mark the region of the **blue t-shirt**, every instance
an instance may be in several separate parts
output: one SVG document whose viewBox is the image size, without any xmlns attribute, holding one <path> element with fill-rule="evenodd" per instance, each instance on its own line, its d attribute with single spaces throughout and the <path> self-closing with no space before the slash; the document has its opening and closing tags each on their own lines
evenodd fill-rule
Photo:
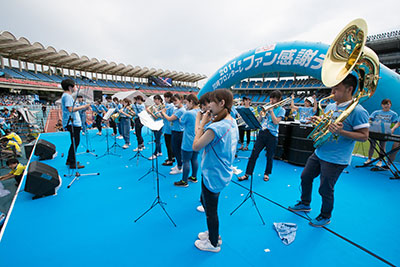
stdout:
<svg viewBox="0 0 400 267">
<path fill-rule="evenodd" d="M 299 121 L 302 123 L 308 123 L 308 119 L 314 115 L 313 107 L 299 107 Z"/>
<path fill-rule="evenodd" d="M 104 105 L 100 104 L 101 105 L 94 104 L 92 105 L 91 106 L 91 107 L 93 111 L 94 113 L 95 111 L 98 115 L 102 116 L 102 112 L 105 111 L 107 111 Z"/>
<path fill-rule="evenodd" d="M 178 108 L 174 110 L 173 115 L 174 115 L 178 118 L 176 120 L 172 121 L 172 123 L 171 130 L 174 131 L 182 132 L 184 130 L 183 126 L 180 121 L 181 118 L 185 112 L 184 106 L 180 108 L 178 110 Z"/>
<path fill-rule="evenodd" d="M 315 154 L 322 160 L 335 164 L 346 165 L 350 164 L 352 152 L 356 141 L 352 139 L 340 135 L 336 141 L 333 134 L 325 143 L 315 150 Z M 368 112 L 360 105 L 357 105 L 351 114 L 347 117 L 343 123 L 343 129 L 347 131 L 353 131 L 364 128 L 368 128 L 369 126 L 368 118 L 369 118 Z M 324 111 L 327 112 L 333 110 L 334 112 L 331 120 L 335 120 L 341 113 L 349 104 L 349 102 L 347 102 L 339 105 L 339 106 L 334 103 L 329 104 Z"/>
<path fill-rule="evenodd" d="M 199 109 L 191 109 L 193 110 L 186 111 L 183 115 L 181 119 L 181 122 L 184 128 L 182 143 L 181 149 L 185 151 L 193 151 L 192 147 L 195 135 L 195 125 L 197 113 L 199 112 Z"/>
<path fill-rule="evenodd" d="M 78 111 L 80 115 L 81 118 L 86 117 L 86 109 L 83 109 Z M 78 107 L 86 105 L 86 102 L 82 101 L 83 102 L 77 102 L 76 105 Z"/>
<path fill-rule="evenodd" d="M 70 94 L 66 93 L 63 93 L 61 100 L 62 108 L 62 124 L 65 129 L 67 126 L 72 124 L 69 120 L 68 122 L 71 112 L 69 112 L 68 107 L 73 107 L 74 102 L 73 98 Z M 72 116 L 73 126 L 80 127 L 82 126 L 78 110 L 74 112 L 72 112 Z"/>
<path fill-rule="evenodd" d="M 388 123 L 396 123 L 398 120 L 398 114 L 395 112 L 391 110 L 388 111 L 378 110 L 372 113 L 369 118 L 370 118 L 371 121 L 381 122 Z"/>
<path fill-rule="evenodd" d="M 220 121 L 209 124 L 205 129 L 205 131 L 209 129 L 213 131 L 215 136 L 213 140 L 205 147 L 202 155 L 201 166 L 203 178 L 203 182 L 207 189 L 215 193 L 221 192 L 229 183 L 231 180 L 233 173 L 232 165 L 235 158 L 236 148 L 238 140 L 238 128 L 235 120 L 224 119 Z"/>
<path fill-rule="evenodd" d="M 171 122 L 164 118 L 163 120 L 164 122 L 163 130 L 164 134 L 168 134 L 171 135 Z M 168 103 L 165 105 L 166 113 L 169 117 L 170 116 L 173 114 L 175 106 L 171 103 Z"/>
<path fill-rule="evenodd" d="M 135 104 L 131 104 L 133 105 L 131 106 L 133 110 L 136 114 L 135 118 L 138 118 L 138 114 L 142 112 L 145 108 L 145 106 L 142 102 L 142 104 L 133 103 Z"/>
<path fill-rule="evenodd" d="M 271 116 L 268 111 L 266 115 L 263 119 L 261 125 L 263 130 L 266 129 L 268 129 L 273 136 L 278 137 L 279 131 L 279 122 L 278 124 L 274 124 L 272 120 Z M 273 109 L 274 115 L 275 113 L 276 118 L 284 118 L 285 114 L 285 109 L 281 107 L 278 107 Z"/>
</svg>

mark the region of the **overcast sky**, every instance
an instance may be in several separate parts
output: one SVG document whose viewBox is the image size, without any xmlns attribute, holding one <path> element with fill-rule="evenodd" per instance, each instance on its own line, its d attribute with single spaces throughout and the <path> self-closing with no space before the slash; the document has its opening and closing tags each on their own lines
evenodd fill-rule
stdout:
<svg viewBox="0 0 400 267">
<path fill-rule="evenodd" d="M 333 0 L 329 1 L 305 0 L 283 0 L 273 1 L 249 0 L 245 1 L 225 0 L 169 1 L 155 0 L 128 1 L 118 0 L 102 0 L 90 1 L 80 0 L 56 1 L 52 0 L 28 1 L 13 0 L 2 3 L 2 27 L 0 31 L 9 31 L 17 37 L 25 37 L 32 42 L 41 42 L 45 47 L 52 46 L 58 51 L 64 48 L 67 52 L 127 65 L 205 74 L 209 77 L 229 60 L 246 51 L 268 43 L 299 40 L 330 44 L 343 27 L 354 18 L 362 17 L 368 22 L 369 35 L 400 29 L 400 21 L 399 17 L 400 1 L 396 0 L 365 1 Z"/>
</svg>

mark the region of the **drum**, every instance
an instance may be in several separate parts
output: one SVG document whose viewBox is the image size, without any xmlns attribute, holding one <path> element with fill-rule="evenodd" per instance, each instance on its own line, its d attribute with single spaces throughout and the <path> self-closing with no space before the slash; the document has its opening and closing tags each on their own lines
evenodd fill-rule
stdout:
<svg viewBox="0 0 400 267">
<path fill-rule="evenodd" d="M 307 125 L 292 123 L 291 137 L 289 143 L 287 158 L 288 162 L 296 165 L 305 166 L 307 160 L 309 156 L 313 153 L 315 149 L 313 145 L 313 140 L 306 138 L 312 131 L 314 129 L 312 125 Z"/>
</svg>

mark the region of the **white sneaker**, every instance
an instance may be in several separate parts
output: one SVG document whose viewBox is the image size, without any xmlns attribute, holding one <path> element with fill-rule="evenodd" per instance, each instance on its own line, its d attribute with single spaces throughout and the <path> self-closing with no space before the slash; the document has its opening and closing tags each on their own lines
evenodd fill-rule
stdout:
<svg viewBox="0 0 400 267">
<path fill-rule="evenodd" d="M 132 150 L 135 152 L 136 152 L 140 150 L 140 148 L 138 147 Z"/>
<path fill-rule="evenodd" d="M 177 167 L 177 169 L 170 171 L 171 176 L 172 175 L 177 174 L 179 174 L 183 172 L 183 168 L 179 169 Z"/>
<path fill-rule="evenodd" d="M 382 167 L 382 161 L 378 161 L 376 165 L 378 167 Z"/>
<path fill-rule="evenodd" d="M 111 136 L 115 136 L 117 135 L 113 133 L 112 135 L 111 133 Z"/>
<path fill-rule="evenodd" d="M 102 135 L 102 133 L 101 132 L 97 132 L 96 135 Z"/>
<path fill-rule="evenodd" d="M 204 214 L 205 210 L 204 207 L 201 205 L 199 205 L 196 209 L 198 210 L 196 211 L 203 212 Z"/>
<path fill-rule="evenodd" d="M 148 158 L 150 160 L 152 160 L 156 158 L 157 156 L 153 154 L 153 155 Z"/>
<path fill-rule="evenodd" d="M 118 136 L 117 139 L 123 139 L 123 136 Z"/>
<path fill-rule="evenodd" d="M 176 165 L 170 169 L 171 171 L 179 169 L 178 168 L 178 166 Z"/>
<path fill-rule="evenodd" d="M 157 157 L 162 156 L 162 153 L 157 153 Z"/>
<path fill-rule="evenodd" d="M 207 238 L 206 240 L 196 240 L 194 244 L 199 250 L 207 251 L 212 252 L 216 252 L 214 253 L 220 252 L 221 248 L 220 246 L 214 247 Z"/>
<path fill-rule="evenodd" d="M 368 159 L 362 164 L 366 165 L 371 162 L 371 159 Z"/>
<path fill-rule="evenodd" d="M 124 149 L 126 149 L 130 147 L 128 146 L 130 145 L 126 144 L 125 145 L 121 147 Z"/>
<path fill-rule="evenodd" d="M 204 232 L 200 232 L 198 235 L 198 238 L 201 240 L 208 240 L 209 238 L 209 234 L 208 230 Z M 217 247 L 218 246 L 221 246 L 222 245 L 222 241 L 221 236 L 219 236 L 218 243 Z"/>
</svg>

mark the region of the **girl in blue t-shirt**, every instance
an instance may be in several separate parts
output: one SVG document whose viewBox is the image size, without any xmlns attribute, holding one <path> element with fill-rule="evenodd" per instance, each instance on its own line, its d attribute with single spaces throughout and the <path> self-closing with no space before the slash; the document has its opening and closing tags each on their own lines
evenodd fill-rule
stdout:
<svg viewBox="0 0 400 267">
<path fill-rule="evenodd" d="M 95 125 L 98 130 L 97 135 L 102 135 L 102 121 L 103 116 L 105 113 L 105 107 L 101 104 L 100 100 L 95 100 L 95 103 L 92 105 L 91 106 L 92 109 L 95 122 Z"/>
<path fill-rule="evenodd" d="M 195 246 L 201 250 L 215 252 L 220 252 L 222 241 L 219 236 L 218 205 L 218 200 L 220 193 L 229 183 L 232 177 L 233 172 L 232 165 L 234 160 L 238 138 L 238 131 L 236 121 L 231 117 L 230 113 L 233 101 L 233 95 L 229 90 L 223 89 L 219 89 L 210 93 L 210 109 L 203 114 L 199 112 L 196 117 L 195 136 L 193 144 L 193 151 L 199 151 L 204 148 L 201 164 L 202 174 L 202 188 L 201 199 L 206 215 L 208 231 L 199 233 L 198 236 L 199 240 L 195 240 Z"/>
<path fill-rule="evenodd" d="M 153 119 L 157 121 L 162 119 L 161 111 L 164 107 L 163 104 L 163 100 L 160 95 L 156 95 L 153 97 L 154 105 L 151 106 L 146 108 L 146 110 L 153 118 Z M 157 131 L 153 131 L 155 139 L 155 150 L 151 157 L 148 159 L 150 160 L 154 159 L 159 156 L 162 156 L 161 145 L 161 138 L 163 129 L 162 128 Z"/>
<path fill-rule="evenodd" d="M 182 144 L 181 148 L 182 152 L 183 170 L 182 179 L 174 183 L 175 186 L 188 187 L 188 179 L 192 182 L 197 183 L 198 157 L 199 152 L 193 151 L 192 147 L 195 135 L 195 123 L 197 114 L 199 111 L 198 104 L 199 106 L 199 99 L 193 94 L 189 94 L 186 99 L 186 103 L 187 111 L 182 115 L 181 122 L 184 128 Z M 192 174 L 189 178 L 190 164 L 192 167 Z"/>
<path fill-rule="evenodd" d="M 171 100 L 175 107 L 174 113 L 170 116 L 167 115 L 166 110 L 162 110 L 162 114 L 167 121 L 171 122 L 171 140 L 173 153 L 175 157 L 177 162 L 176 166 L 172 168 L 170 174 L 177 174 L 182 173 L 182 158 L 181 149 L 183 134 L 183 127 L 180 120 L 185 111 L 182 102 L 182 95 L 176 94 L 171 97 Z"/>
<path fill-rule="evenodd" d="M 138 147 L 133 150 L 134 151 L 141 151 L 145 149 L 144 145 L 144 141 L 142 136 L 142 132 L 143 124 L 142 124 L 138 115 L 144 110 L 145 110 L 145 105 L 142 103 L 146 100 L 140 95 L 136 95 L 138 96 L 134 97 L 135 102 L 133 103 L 131 107 L 133 111 L 135 114 L 134 122 L 135 128 L 135 134 L 137 138 L 138 143 Z"/>
</svg>

